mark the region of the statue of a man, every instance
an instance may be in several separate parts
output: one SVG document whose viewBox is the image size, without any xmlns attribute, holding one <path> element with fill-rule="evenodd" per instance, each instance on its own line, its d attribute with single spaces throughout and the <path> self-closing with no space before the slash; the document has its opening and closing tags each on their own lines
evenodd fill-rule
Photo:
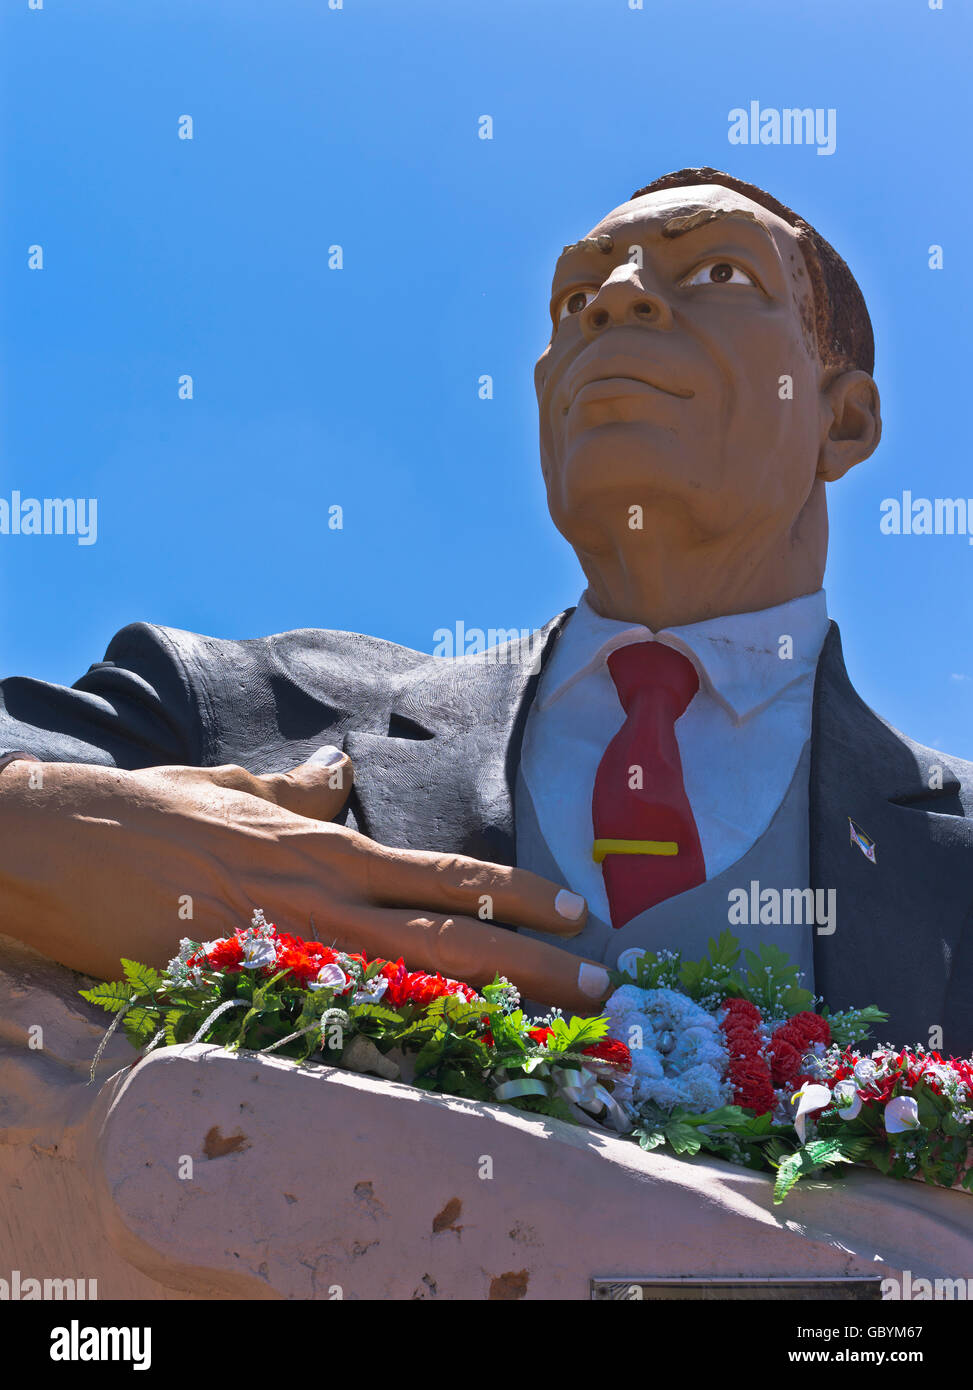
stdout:
<svg viewBox="0 0 973 1390">
<path fill-rule="evenodd" d="M 913 744 L 870 711 L 850 687 L 822 588 L 827 546 L 826 486 L 875 451 L 881 432 L 870 319 L 850 270 L 816 230 L 763 191 L 710 168 L 665 176 L 617 208 L 557 260 L 551 301 L 552 337 L 536 367 L 542 461 L 552 519 L 576 550 L 589 583 L 577 607 L 544 627 L 539 644 L 512 642 L 475 660 L 437 658 L 362 635 L 312 629 L 236 643 L 135 623 L 71 690 L 13 677 L 1 685 L 0 894 L 5 929 L 75 969 L 113 976 L 121 954 L 164 962 L 181 934 L 214 937 L 244 923 L 259 904 L 285 928 L 395 959 L 480 984 L 503 972 L 530 998 L 590 1012 L 609 990 L 606 968 L 632 950 L 670 948 L 697 955 L 727 924 L 747 944 L 780 943 L 831 1006 L 874 1001 L 890 1012 L 889 1037 L 973 1050 L 973 765 Z"/>
</svg>

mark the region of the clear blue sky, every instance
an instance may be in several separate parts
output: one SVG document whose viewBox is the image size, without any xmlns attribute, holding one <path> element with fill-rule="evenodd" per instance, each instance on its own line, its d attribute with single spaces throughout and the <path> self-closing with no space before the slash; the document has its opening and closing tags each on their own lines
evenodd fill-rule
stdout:
<svg viewBox="0 0 973 1390">
<path fill-rule="evenodd" d="M 766 187 L 820 227 L 858 274 L 874 320 L 886 434 L 876 457 L 830 489 L 833 546 L 826 584 L 853 680 L 868 703 L 914 738 L 973 759 L 973 548 L 964 536 L 882 536 L 878 508 L 885 496 L 973 497 L 970 461 L 970 7 L 961 0 L 815 0 L 814 5 L 699 0 L 551 0 L 348 0 L 336 11 L 323 0 L 50 0 L 3 0 L 0 44 L 2 171 L 2 495 L 98 497 L 98 541 L 87 548 L 66 537 L 0 536 L 0 671 L 73 682 L 126 622 L 143 619 L 223 636 L 255 636 L 305 625 L 363 630 L 430 651 L 438 626 L 534 627 L 578 598 L 581 570 L 546 516 L 537 458 L 532 365 L 547 336 L 550 269 L 561 248 L 657 174 L 689 164 L 715 164 Z M 806 147 L 730 146 L 727 113 L 748 103 L 837 109 L 837 151 L 828 157 Z M 44 270 L 27 270 L 27 247 L 44 246 Z M 495 399 L 476 398 L 480 373 L 494 376 Z M 327 247 L 342 244 L 346 268 L 328 270 Z M 195 399 L 177 399 L 180 374 L 193 375 Z M 494 117 L 495 139 L 476 138 L 480 115 Z M 944 246 L 944 270 L 928 269 L 930 244 Z M 178 117 L 193 117 L 194 140 L 177 140 Z M 330 505 L 344 507 L 344 530 L 327 529 Z"/>
</svg>

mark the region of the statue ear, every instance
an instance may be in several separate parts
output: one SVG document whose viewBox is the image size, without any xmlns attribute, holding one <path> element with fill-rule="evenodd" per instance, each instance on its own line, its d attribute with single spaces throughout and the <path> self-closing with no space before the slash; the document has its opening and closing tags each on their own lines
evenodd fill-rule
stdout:
<svg viewBox="0 0 973 1390">
<path fill-rule="evenodd" d="M 843 476 L 850 468 L 866 459 L 874 452 L 881 438 L 880 394 L 874 381 L 865 371 L 853 370 L 838 374 L 823 390 L 821 395 L 823 435 L 819 452 L 817 476 L 825 481 L 834 481 Z"/>
</svg>

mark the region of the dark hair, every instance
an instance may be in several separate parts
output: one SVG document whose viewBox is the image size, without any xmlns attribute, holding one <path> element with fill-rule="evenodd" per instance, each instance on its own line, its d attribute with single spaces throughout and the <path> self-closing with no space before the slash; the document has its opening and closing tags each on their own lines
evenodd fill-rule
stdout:
<svg viewBox="0 0 973 1390">
<path fill-rule="evenodd" d="M 814 228 L 791 209 L 757 186 L 710 167 L 684 169 L 664 175 L 631 195 L 633 199 L 656 191 L 702 184 L 718 184 L 740 193 L 777 215 L 795 229 L 811 284 L 815 313 L 815 331 L 819 355 L 824 366 L 846 370 L 856 368 L 871 374 L 874 366 L 874 337 L 868 311 L 861 290 L 847 265 L 834 249 Z"/>
</svg>

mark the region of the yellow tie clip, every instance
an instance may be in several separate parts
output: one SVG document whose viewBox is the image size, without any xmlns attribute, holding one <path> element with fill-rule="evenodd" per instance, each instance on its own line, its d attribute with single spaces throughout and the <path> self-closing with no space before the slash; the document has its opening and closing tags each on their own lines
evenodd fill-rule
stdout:
<svg viewBox="0 0 973 1390">
<path fill-rule="evenodd" d="M 665 841 L 615 839 L 602 838 L 594 840 L 592 854 L 594 862 L 601 863 L 608 854 L 640 854 L 664 856 L 673 856 L 678 854 L 678 842 Z"/>
</svg>

